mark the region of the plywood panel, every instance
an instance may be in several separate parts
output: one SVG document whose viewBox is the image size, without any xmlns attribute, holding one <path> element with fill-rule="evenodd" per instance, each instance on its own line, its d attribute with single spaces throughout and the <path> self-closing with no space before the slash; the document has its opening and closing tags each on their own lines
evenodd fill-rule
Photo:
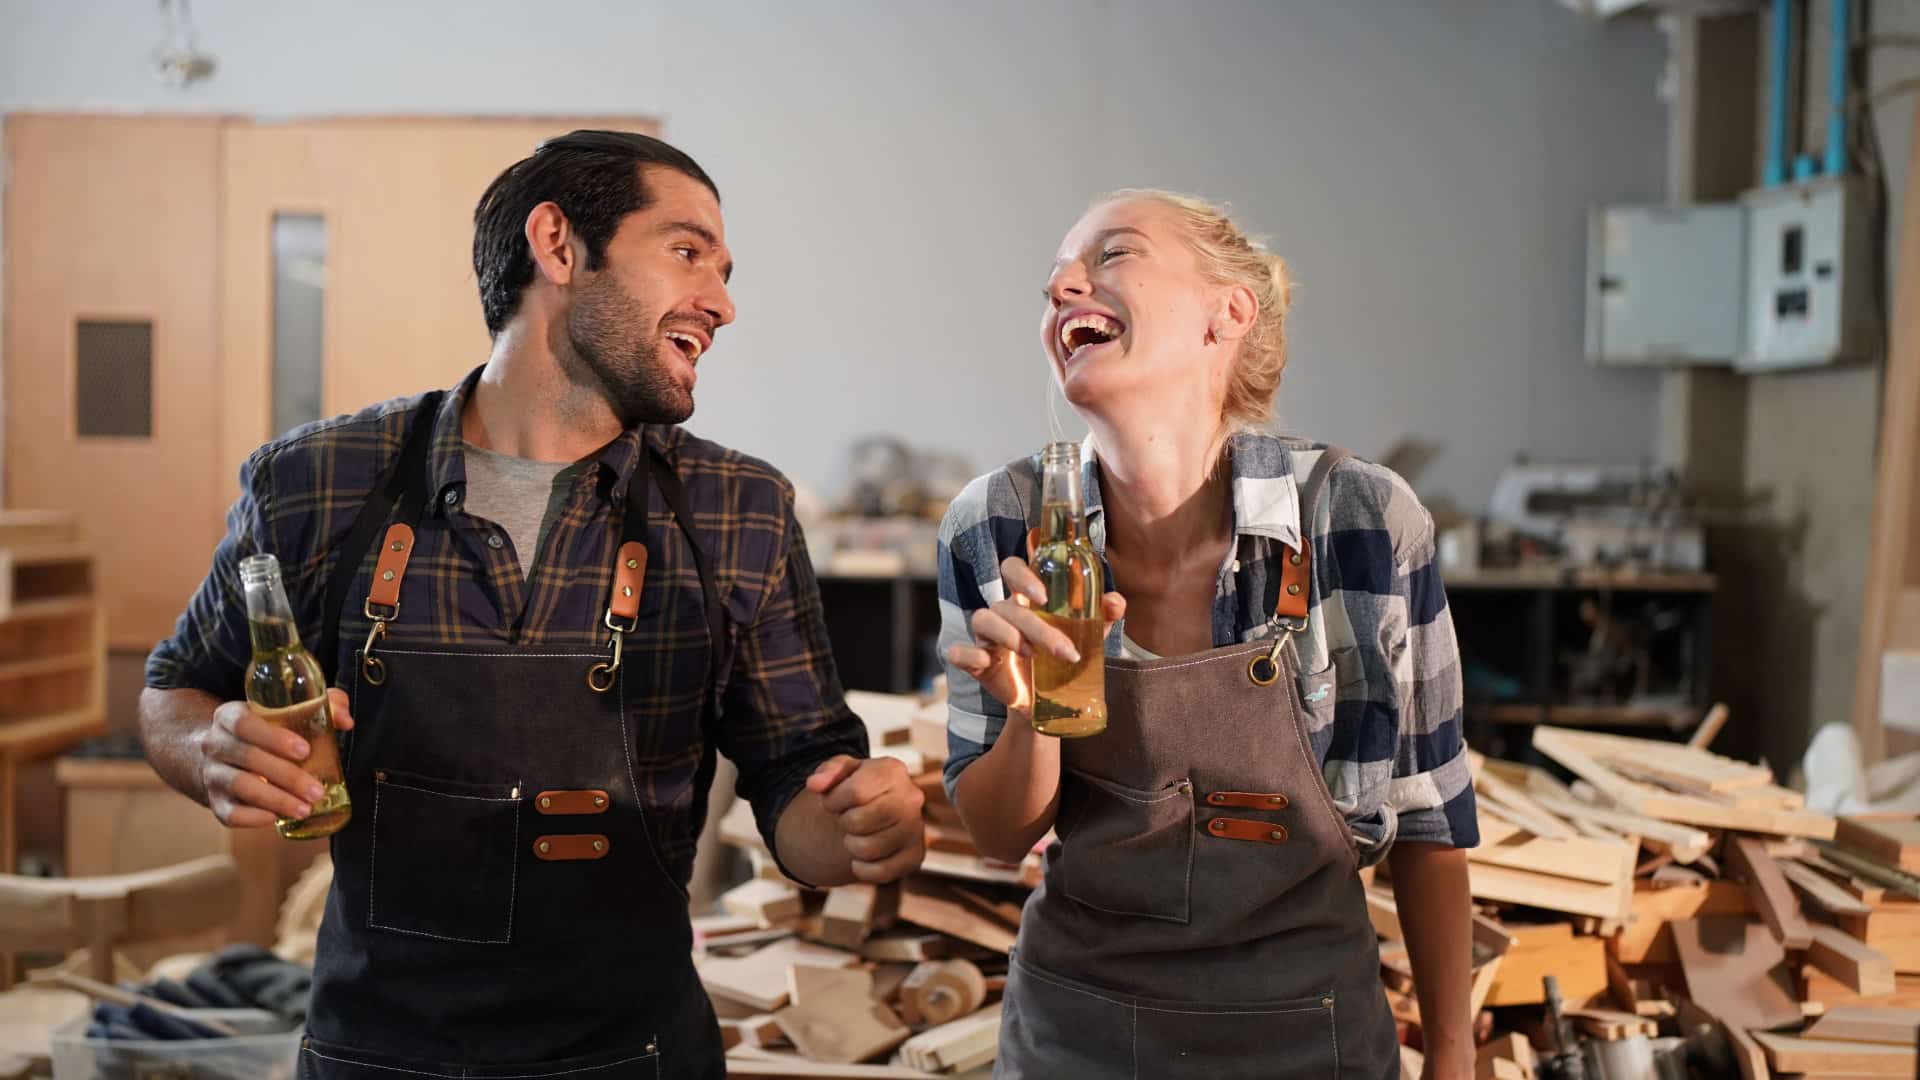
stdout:
<svg viewBox="0 0 1920 1080">
<path fill-rule="evenodd" d="M 166 633 L 207 567 L 209 552 L 220 534 L 224 488 L 216 485 L 216 450 L 206 437 L 218 414 L 216 305 L 220 122 L 217 118 L 13 114 L 6 119 L 6 184 L 5 457 L 7 501 L 12 507 L 71 511 L 96 552 L 112 646 L 144 651 Z M 77 437 L 75 418 L 75 323 L 78 318 L 153 320 L 153 435 L 145 439 Z"/>
</svg>

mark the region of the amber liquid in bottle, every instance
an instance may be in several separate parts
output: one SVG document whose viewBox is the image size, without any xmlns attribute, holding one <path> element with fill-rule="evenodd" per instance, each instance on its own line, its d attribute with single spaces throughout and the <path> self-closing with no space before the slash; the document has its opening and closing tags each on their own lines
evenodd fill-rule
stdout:
<svg viewBox="0 0 1920 1080">
<path fill-rule="evenodd" d="M 279 835 L 289 839 L 319 839 L 341 830 L 351 819 L 351 806 L 345 782 L 324 679 L 316 660 L 301 642 L 287 602 L 276 559 L 270 555 L 253 556 L 241 563 L 241 573 L 246 592 L 252 641 L 252 656 L 246 680 L 246 699 L 260 718 L 302 736 L 311 749 L 302 767 L 322 785 L 323 797 L 311 804 L 311 812 L 304 818 L 275 820 Z"/>
<path fill-rule="evenodd" d="M 1061 737 L 1096 735 L 1107 727 L 1107 709 L 1104 690 L 1104 659 L 1103 578 L 1100 558 L 1088 538 L 1081 490 L 1079 446 L 1074 443 L 1052 443 L 1043 454 L 1042 531 L 1029 562 L 1047 592 L 1047 603 L 1039 613 L 1043 620 L 1066 634 L 1081 657 L 1076 663 L 1061 660 L 1044 650 L 1034 650 L 1032 724 L 1039 733 Z"/>
</svg>

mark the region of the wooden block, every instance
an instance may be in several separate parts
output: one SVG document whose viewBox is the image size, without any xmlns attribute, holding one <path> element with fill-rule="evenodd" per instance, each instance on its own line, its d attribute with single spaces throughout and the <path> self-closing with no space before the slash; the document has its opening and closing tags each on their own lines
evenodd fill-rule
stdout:
<svg viewBox="0 0 1920 1080">
<path fill-rule="evenodd" d="M 1506 953 L 1485 1002 L 1488 1007 L 1543 1004 L 1545 998 L 1542 977 L 1550 973 L 1557 976 L 1564 1001 L 1582 1002 L 1606 990 L 1605 945 L 1601 939 L 1589 937 L 1575 938 L 1566 924 L 1546 924 L 1535 927 L 1507 924 L 1516 941 Z"/>
<path fill-rule="evenodd" d="M 1534 1048 L 1524 1035 L 1509 1033 L 1480 1046 L 1476 1053 L 1476 1080 L 1487 1080 L 1517 1075 L 1525 1080 L 1532 1080 L 1537 1062 Z"/>
<path fill-rule="evenodd" d="M 973 910 L 1017 929 L 1023 917 L 1024 911 L 1022 904 L 998 898 L 976 888 L 958 885 L 950 885 L 949 890 L 954 899 Z"/>
<path fill-rule="evenodd" d="M 1806 901 L 1834 916 L 1866 916 L 1872 911 L 1870 906 L 1823 874 L 1796 860 L 1776 860 L 1781 872 Z"/>
<path fill-rule="evenodd" d="M 860 945 L 861 955 L 868 960 L 898 962 L 916 962 L 944 958 L 948 953 L 948 939 L 937 933 L 922 933 L 901 930 L 871 937 Z"/>
<path fill-rule="evenodd" d="M 1909 1009 L 1848 1005 L 1832 1007 L 1804 1033 L 1808 1038 L 1852 1042 L 1865 1042 L 1912 1047 L 1920 1044 L 1920 1009 Z"/>
<path fill-rule="evenodd" d="M 1725 848 L 1731 872 L 1745 880 L 1750 900 L 1765 923 L 1786 949 L 1806 949 L 1811 942 L 1812 932 L 1799 910 L 1798 903 L 1778 865 L 1767 853 L 1758 838 L 1731 835 Z"/>
<path fill-rule="evenodd" d="M 868 732 L 870 746 L 876 749 L 884 747 L 903 746 L 909 742 L 911 719 L 921 709 L 921 703 L 915 696 L 856 690 L 849 690 L 844 694 L 847 705 L 862 721 Z"/>
<path fill-rule="evenodd" d="M 1912 1047 L 1815 1039 L 1783 1035 L 1766 1031 L 1754 1031 L 1751 1036 L 1764 1050 L 1772 1069 L 1782 1073 L 1854 1073 L 1866 1076 L 1915 1076 L 1916 1054 Z"/>
<path fill-rule="evenodd" d="M 873 974 L 872 996 L 877 1000 L 893 1005 L 899 988 L 912 971 L 916 965 L 905 963 L 888 962 L 873 965 Z"/>
<path fill-rule="evenodd" d="M 911 1037 L 901 1048 L 901 1057 L 906 1065 L 929 1071 L 944 1071 L 954 1069 L 963 1061 L 977 1061 L 979 1053 L 997 1047 L 1001 1006 L 997 1003 L 971 1015 Z"/>
<path fill-rule="evenodd" d="M 771 1014 L 761 1013 L 738 1019 L 721 1019 L 720 1025 L 724 1033 L 731 1032 L 736 1040 L 728 1045 L 729 1050 L 735 1045 L 745 1045 L 755 1047 L 787 1046 L 788 1041 Z"/>
<path fill-rule="evenodd" d="M 729 937 L 758 931 L 762 929 L 758 919 L 723 912 L 694 917 L 691 921 L 697 947 L 706 943 Z"/>
<path fill-rule="evenodd" d="M 1920 973 L 1920 912 L 1902 907 L 1872 907 L 1865 916 L 1838 916 L 1835 922 L 1846 932 L 1885 954 L 1892 962 L 1896 973 Z"/>
<path fill-rule="evenodd" d="M 1721 917 L 1679 920 L 1670 924 L 1691 999 L 1734 1029 L 1773 1029 L 1799 1022 L 1802 1014 L 1783 963 L 1786 953 L 1769 929 L 1741 918 Z"/>
<path fill-rule="evenodd" d="M 859 958 L 846 952 L 790 938 L 769 945 L 748 956 L 736 958 L 716 957 L 707 959 L 698 969 L 701 980 L 711 996 L 724 997 L 764 1012 L 771 1012 L 785 1006 L 791 997 L 787 970 L 796 963 L 830 967 L 847 967 L 857 963 Z"/>
<path fill-rule="evenodd" d="M 956 937 L 1003 954 L 1010 951 L 1016 939 L 1015 931 L 999 921 L 971 910 L 953 897 L 950 891 L 937 881 L 915 875 L 902 882 L 898 916 L 900 920 Z"/>
<path fill-rule="evenodd" d="M 800 918 L 806 911 L 798 888 L 762 878 L 756 878 L 733 888 L 722 894 L 719 900 L 727 912 L 743 918 L 754 919 L 762 928 L 770 928 L 781 922 Z"/>
<path fill-rule="evenodd" d="M 923 708 L 915 713 L 910 722 L 908 742 L 931 765 L 937 763 L 944 764 L 948 753 L 946 706 L 944 702 L 935 706 Z"/>
<path fill-rule="evenodd" d="M 1622 842 L 1598 840 L 1569 833 L 1558 839 L 1534 835 L 1514 823 L 1483 815 L 1480 821 L 1480 844 L 1466 852 L 1471 861 L 1602 884 L 1617 884 L 1633 876 L 1636 849 Z"/>
<path fill-rule="evenodd" d="M 898 997 L 900 1013 L 907 1023 L 917 1028 L 945 1024 L 974 1012 L 983 1004 L 986 996 L 985 979 L 978 967 L 968 961 L 967 960 L 931 961 L 918 965 L 901 985 Z"/>
<path fill-rule="evenodd" d="M 1834 839 L 1842 846 L 1879 861 L 1911 873 L 1920 873 L 1920 821 L 1910 814 L 1900 815 L 1859 815 L 1840 818 Z"/>
<path fill-rule="evenodd" d="M 890 924 L 897 906 L 898 889 L 892 886 L 884 887 L 863 883 L 834 887 L 828 894 L 822 914 L 822 940 L 829 944 L 855 950 L 876 930 Z"/>
<path fill-rule="evenodd" d="M 858 976 L 847 980 L 844 993 L 809 995 L 807 1000 L 779 1010 L 774 1015 L 777 1024 L 804 1056 L 817 1063 L 855 1063 L 869 1061 L 904 1043 L 912 1033 L 889 1007 L 871 999 L 870 974 L 857 969 L 840 975 Z"/>
<path fill-rule="evenodd" d="M 1886 956 L 1836 927 L 1821 925 L 1813 929 L 1813 941 L 1807 953 L 1808 961 L 1861 996 L 1875 996 L 1892 993 L 1896 990 L 1895 975 L 1892 963 Z"/>
<path fill-rule="evenodd" d="M 802 963 L 790 965 L 787 972 L 789 1003 L 797 1005 L 807 1005 L 829 997 L 848 997 L 871 992 L 872 974 L 863 967 L 831 968 Z"/>
<path fill-rule="evenodd" d="M 1605 1041 L 1615 1041 L 1637 1035 L 1653 1037 L 1658 1035 L 1658 1024 L 1635 1013 L 1593 1008 L 1573 1008 L 1564 1011 L 1582 1032 Z"/>
<path fill-rule="evenodd" d="M 1576 800 L 1570 795 L 1536 790 L 1535 797 L 1538 802 L 1571 821 L 1591 823 L 1621 834 L 1638 837 L 1643 845 L 1655 851 L 1670 854 L 1678 863 L 1691 864 L 1703 857 L 1712 845 L 1712 837 L 1702 830 L 1659 820 L 1611 807 L 1605 808 Z"/>
</svg>

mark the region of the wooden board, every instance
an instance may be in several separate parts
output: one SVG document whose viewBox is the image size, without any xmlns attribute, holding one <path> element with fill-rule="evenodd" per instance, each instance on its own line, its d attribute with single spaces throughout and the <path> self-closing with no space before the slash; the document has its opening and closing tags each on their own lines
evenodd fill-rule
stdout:
<svg viewBox="0 0 1920 1080">
<path fill-rule="evenodd" d="M 1920 1010 L 1849 1005 L 1832 1007 L 1804 1032 L 1807 1038 L 1855 1042 L 1869 1042 L 1912 1047 L 1920 1043 Z"/>
<path fill-rule="evenodd" d="M 1574 1008 L 1565 1010 L 1565 1014 L 1581 1032 L 1604 1041 L 1616 1041 L 1637 1035 L 1652 1037 L 1657 1035 L 1659 1026 L 1656 1022 L 1633 1013 L 1600 1008 Z"/>
<path fill-rule="evenodd" d="M 1752 910 L 1744 888 L 1735 881 L 1715 880 L 1695 883 L 1660 886 L 1638 883 L 1631 899 L 1631 919 L 1612 943 L 1613 956 L 1624 964 L 1676 964 L 1679 960 L 1668 924 L 1673 921 L 1698 917 L 1746 915 Z"/>
<path fill-rule="evenodd" d="M 1601 807 L 1580 801 L 1569 794 L 1535 791 L 1536 800 L 1575 823 L 1584 821 L 1624 835 L 1638 838 L 1642 844 L 1655 851 L 1669 854 L 1681 864 L 1694 864 L 1712 847 L 1712 837 L 1704 831 L 1609 807 Z"/>
<path fill-rule="evenodd" d="M 1832 817 L 1801 809 L 1758 809 L 1669 792 L 1624 778 L 1599 759 L 1612 754 L 1639 753 L 1651 759 L 1676 751 L 1713 758 L 1718 756 L 1672 744 L 1542 726 L 1533 730 L 1533 746 L 1589 783 L 1618 806 L 1631 812 L 1668 821 L 1753 832 L 1831 839 L 1837 825 Z"/>
<path fill-rule="evenodd" d="M 1636 849 L 1624 843 L 1598 840 L 1569 831 L 1559 839 L 1538 835 L 1483 808 L 1479 815 L 1480 843 L 1466 852 L 1470 861 L 1612 886 L 1621 885 L 1633 876 Z"/>
<path fill-rule="evenodd" d="M 1853 1073 L 1870 1076 L 1915 1076 L 1916 1054 L 1913 1048 L 1867 1043 L 1814 1039 L 1757 1031 L 1752 1036 L 1766 1052 L 1769 1063 L 1777 1073 Z"/>
<path fill-rule="evenodd" d="M 699 976 L 710 995 L 724 997 L 762 1012 L 771 1012 L 785 1006 L 790 999 L 789 968 L 796 964 L 812 964 L 830 967 L 848 967 L 858 963 L 858 957 L 842 951 L 790 938 L 768 945 L 751 955 L 736 958 L 716 957 L 707 959 L 698 966 Z"/>
<path fill-rule="evenodd" d="M 1631 912 L 1631 868 L 1625 867 L 1617 883 L 1604 885 L 1493 865 L 1469 859 L 1470 894 L 1479 899 L 1518 904 L 1606 919 L 1625 919 Z"/>
<path fill-rule="evenodd" d="M 1920 1008 L 1920 976 L 1895 974 L 1895 992 L 1867 998 L 1857 994 L 1840 982 L 1811 964 L 1803 964 L 1800 970 L 1804 999 L 1826 1010 L 1847 1005 L 1893 1008 Z"/>
<path fill-rule="evenodd" d="M 1557 976 L 1563 999 L 1570 1005 L 1579 1005 L 1607 989 L 1604 941 L 1594 937 L 1575 937 L 1565 923 L 1530 926 L 1509 924 L 1507 928 L 1515 940 L 1507 951 L 1485 1002 L 1488 1007 L 1511 1005 L 1537 1005 L 1545 1001 L 1542 978 L 1550 973 Z"/>
<path fill-rule="evenodd" d="M 1739 918 L 1724 917 L 1678 920 L 1671 924 L 1676 949 L 1685 972 L 1689 998 L 1734 1028 L 1771 1030 L 1799 1022 L 1803 1016 L 1784 965 L 1785 951 L 1768 928 Z"/>
<path fill-rule="evenodd" d="M 1016 931 L 1002 922 L 974 911 L 956 899 L 941 883 L 921 877 L 911 877 L 902 883 L 898 915 L 901 921 L 944 933 L 1004 954 L 1010 951 L 1016 939 Z"/>
<path fill-rule="evenodd" d="M 1865 917 L 1872 911 L 1869 905 L 1825 875 L 1796 860 L 1780 860 L 1776 862 L 1781 872 L 1806 901 L 1833 916 Z"/>
<path fill-rule="evenodd" d="M 1909 815 L 1891 816 L 1861 815 L 1840 818 L 1834 839 L 1842 846 L 1911 873 L 1920 873 L 1920 821 Z"/>
<path fill-rule="evenodd" d="M 977 1061 L 983 1052 L 990 1054 L 997 1045 L 1000 1021 L 1001 1005 L 996 1003 L 972 1015 L 929 1030 L 911 1038 L 901 1047 L 901 1057 L 906 1065 L 930 1071 L 953 1070 L 966 1062 Z"/>
<path fill-rule="evenodd" d="M 731 889 L 720 896 L 720 902 L 728 913 L 744 918 L 755 919 L 762 928 L 769 928 L 783 922 L 799 918 L 806 912 L 799 890 L 791 885 L 756 877 Z"/>
<path fill-rule="evenodd" d="M 1812 941 L 1812 931 L 1799 910 L 1797 899 L 1778 866 L 1758 839 L 1747 836 L 1732 836 L 1725 847 L 1730 869 L 1745 881 L 1750 901 L 1768 927 L 1787 949 L 1805 949 Z"/>
<path fill-rule="evenodd" d="M 1839 916 L 1835 922 L 1846 932 L 1887 955 L 1892 962 L 1897 973 L 1920 974 L 1920 907 L 1905 905 L 1880 905 L 1871 908 L 1866 916 Z"/>
<path fill-rule="evenodd" d="M 857 1063 L 869 1061 L 906 1041 L 912 1032 L 888 1006 L 872 999 L 872 973 L 860 968 L 826 973 L 803 964 L 790 969 L 793 1004 L 774 1013 L 774 1019 L 791 1042 L 811 1061 L 831 1063 Z"/>
</svg>

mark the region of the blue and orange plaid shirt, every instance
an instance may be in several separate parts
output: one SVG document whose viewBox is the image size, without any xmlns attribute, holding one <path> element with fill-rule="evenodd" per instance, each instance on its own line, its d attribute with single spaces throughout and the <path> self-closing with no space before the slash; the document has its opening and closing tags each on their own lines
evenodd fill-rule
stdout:
<svg viewBox="0 0 1920 1080">
<path fill-rule="evenodd" d="M 707 802 L 690 766 L 706 751 L 698 722 L 706 694 L 720 705 L 714 747 L 740 767 L 739 793 L 750 801 L 770 849 L 779 816 L 818 763 L 838 753 L 867 756 L 867 731 L 848 707 L 833 663 L 817 586 L 786 479 L 768 464 L 668 426 L 627 429 L 578 473 L 525 578 L 505 529 L 466 512 L 461 414 L 479 369 L 441 400 L 431 445 L 429 499 L 403 583 L 400 615 L 387 629 L 394 643 L 493 643 L 605 647 L 609 631 L 602 625 L 628 483 L 643 464 L 642 438 L 671 464 L 686 488 L 697 534 L 712 564 L 728 630 L 717 675 L 710 681 L 703 593 L 691 553 L 659 494 L 651 501 L 649 560 L 638 629 L 627 636 L 624 663 L 635 666 L 634 768 L 663 859 L 683 888 L 690 877 L 697 830 Z M 145 672 L 149 688 L 197 688 L 225 700 L 240 698 L 251 645 L 238 563 L 257 552 L 276 554 L 303 641 L 319 641 L 326 584 L 359 509 L 396 459 L 420 397 L 387 401 L 354 414 L 303 426 L 260 448 L 241 466 L 240 489 L 210 571 L 169 637 L 152 650 Z M 361 609 L 377 551 L 368 554 L 340 620 L 342 680 L 370 626 Z"/>
</svg>

